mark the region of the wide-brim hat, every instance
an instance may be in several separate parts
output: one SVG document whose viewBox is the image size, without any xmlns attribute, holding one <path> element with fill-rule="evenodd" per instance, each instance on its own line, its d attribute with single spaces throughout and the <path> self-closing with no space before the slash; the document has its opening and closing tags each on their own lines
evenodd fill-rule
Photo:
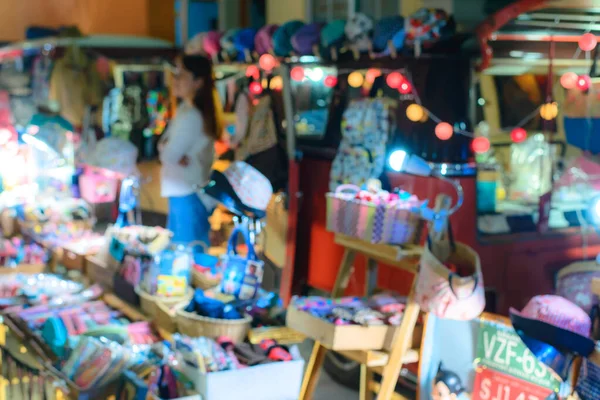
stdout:
<svg viewBox="0 0 600 400">
<path fill-rule="evenodd" d="M 587 357 L 594 351 L 595 343 L 589 336 L 591 329 L 591 319 L 581 308 L 563 297 L 551 295 L 534 296 L 522 311 L 510 308 L 510 318 L 514 328 L 523 341 L 535 357 L 550 368 L 563 379 L 567 376 L 572 359 L 577 355 Z"/>
</svg>

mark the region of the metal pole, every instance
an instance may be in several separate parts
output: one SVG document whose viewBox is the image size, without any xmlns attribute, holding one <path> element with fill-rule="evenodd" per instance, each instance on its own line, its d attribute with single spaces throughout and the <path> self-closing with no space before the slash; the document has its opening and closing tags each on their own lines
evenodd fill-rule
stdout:
<svg viewBox="0 0 600 400">
<path fill-rule="evenodd" d="M 180 0 L 180 8 L 179 12 L 180 22 L 180 31 L 182 43 L 184 47 L 189 38 L 189 0 Z"/>
</svg>

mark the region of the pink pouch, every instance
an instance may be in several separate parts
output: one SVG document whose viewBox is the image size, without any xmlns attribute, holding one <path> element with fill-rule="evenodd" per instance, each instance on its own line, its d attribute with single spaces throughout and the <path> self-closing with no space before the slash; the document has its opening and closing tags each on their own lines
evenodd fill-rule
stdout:
<svg viewBox="0 0 600 400">
<path fill-rule="evenodd" d="M 113 177 L 108 177 L 104 175 L 98 170 L 91 168 L 86 168 L 80 177 L 79 182 L 81 197 L 89 203 L 93 204 L 104 203 L 110 203 L 115 201 L 118 189 L 118 180 Z"/>
<path fill-rule="evenodd" d="M 426 245 L 420 261 L 420 269 L 417 279 L 415 294 L 415 299 L 423 311 L 431 313 L 440 318 L 466 321 L 478 317 L 483 311 L 485 307 L 485 293 L 479 255 L 471 248 L 461 243 L 456 243 L 454 252 L 449 256 L 448 262 L 464 266 L 469 265 L 472 269 L 472 274 L 467 277 L 461 277 L 451 271 L 439 260 L 433 254 Z"/>
<path fill-rule="evenodd" d="M 600 278 L 600 265 L 594 261 L 575 262 L 563 268 L 558 272 L 556 280 L 556 294 L 569 300 L 584 310 L 587 314 L 591 313 L 593 307 L 600 303 L 598 296 L 592 293 L 590 283 L 593 278 Z"/>
<path fill-rule="evenodd" d="M 273 43 L 272 39 L 273 35 L 279 26 L 275 24 L 265 26 L 258 31 L 255 37 L 255 51 L 260 55 L 271 53 L 273 50 Z"/>
</svg>

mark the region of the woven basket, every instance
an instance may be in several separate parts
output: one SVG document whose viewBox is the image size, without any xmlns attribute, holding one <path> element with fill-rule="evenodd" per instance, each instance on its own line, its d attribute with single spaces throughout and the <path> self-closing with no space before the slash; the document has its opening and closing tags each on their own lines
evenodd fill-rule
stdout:
<svg viewBox="0 0 600 400">
<path fill-rule="evenodd" d="M 164 304 L 167 309 L 182 303 L 189 303 L 194 293 L 189 287 L 184 296 L 166 297 L 152 295 L 144 291 L 136 286 L 135 291 L 138 295 L 140 299 L 140 306 L 144 314 L 154 319 L 158 313 L 158 304 Z"/>
<path fill-rule="evenodd" d="M 199 288 L 205 290 L 211 289 L 217 286 L 221 283 L 222 278 L 221 276 L 217 277 L 211 277 L 199 271 L 192 267 L 192 286 L 195 288 Z"/>
<path fill-rule="evenodd" d="M 229 337 L 235 344 L 244 341 L 251 326 L 252 318 L 248 315 L 241 319 L 235 320 L 226 320 L 200 316 L 196 314 L 185 312 L 182 307 L 176 310 L 176 321 L 178 330 L 181 334 L 193 337 L 201 337 L 203 336 L 215 339 L 222 336 Z"/>
</svg>

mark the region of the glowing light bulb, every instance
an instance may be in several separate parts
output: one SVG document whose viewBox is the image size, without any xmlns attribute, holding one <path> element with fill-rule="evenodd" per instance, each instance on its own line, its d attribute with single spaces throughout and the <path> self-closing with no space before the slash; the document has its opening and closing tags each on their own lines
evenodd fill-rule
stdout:
<svg viewBox="0 0 600 400">
<path fill-rule="evenodd" d="M 435 135 L 441 140 L 446 140 L 450 139 L 453 135 L 453 128 L 449 123 L 445 122 L 441 122 L 436 125 L 435 130 Z"/>
<path fill-rule="evenodd" d="M 382 75 L 382 72 L 378 69 L 372 68 L 366 71 L 366 81 L 371 84 L 375 81 L 376 78 Z"/>
<path fill-rule="evenodd" d="M 395 89 L 399 89 L 401 84 L 405 81 L 404 77 L 398 72 L 393 72 L 387 75 L 386 82 L 389 87 Z"/>
<path fill-rule="evenodd" d="M 540 115 L 544 120 L 548 120 L 549 121 L 555 119 L 558 115 L 558 106 L 556 102 L 552 102 L 554 103 L 547 103 L 543 104 L 540 108 Z"/>
<path fill-rule="evenodd" d="M 398 88 L 399 93 L 404 94 L 408 94 L 412 92 L 412 87 L 410 83 L 407 81 L 405 80 L 401 82 Z"/>
<path fill-rule="evenodd" d="M 248 77 L 258 80 L 260 77 L 260 71 L 258 67 L 254 65 L 251 65 L 247 67 L 245 76 Z"/>
<path fill-rule="evenodd" d="M 304 79 L 305 75 L 305 72 L 303 67 L 297 66 L 292 68 L 290 74 L 291 78 L 295 81 L 300 82 Z"/>
<path fill-rule="evenodd" d="M 259 59 L 259 67 L 266 71 L 272 71 L 276 66 L 277 65 L 277 61 L 273 55 L 269 54 L 263 54 Z"/>
<path fill-rule="evenodd" d="M 394 171 L 399 172 L 401 171 L 407 156 L 407 153 L 403 150 L 395 150 L 390 154 L 388 162 L 390 166 Z"/>
<path fill-rule="evenodd" d="M 423 119 L 426 112 L 422 106 L 418 104 L 412 104 L 408 106 L 406 110 L 406 114 L 408 119 L 414 122 L 419 122 Z"/>
<path fill-rule="evenodd" d="M 587 75 L 580 75 L 577 80 L 576 86 L 579 90 L 583 91 L 587 91 L 590 88 L 591 84 L 591 78 Z"/>
<path fill-rule="evenodd" d="M 272 78 L 270 82 L 270 89 L 273 90 L 282 90 L 283 88 L 283 80 L 281 76 L 276 76 Z"/>
<path fill-rule="evenodd" d="M 586 51 L 592 51 L 596 47 L 598 42 L 596 36 L 592 33 L 584 33 L 580 38 L 578 43 L 581 50 Z"/>
<path fill-rule="evenodd" d="M 572 89 L 576 87 L 577 86 L 578 76 L 576 73 L 572 72 L 566 72 L 561 76 L 560 81 L 561 85 L 566 89 Z"/>
<path fill-rule="evenodd" d="M 324 75 L 323 69 L 316 67 L 318 68 L 314 68 L 307 73 L 307 74 L 312 81 L 317 82 L 321 81 L 323 79 Z"/>
<path fill-rule="evenodd" d="M 356 88 L 361 88 L 364 83 L 364 78 L 361 72 L 356 71 L 349 74 L 348 79 L 348 83 L 351 87 Z"/>
<path fill-rule="evenodd" d="M 472 147 L 472 148 L 474 152 L 479 154 L 486 153 L 490 148 L 490 142 L 488 138 L 484 137 L 478 137 L 474 139 L 473 138 Z"/>
<path fill-rule="evenodd" d="M 324 81 L 324 85 L 327 87 L 332 88 L 336 86 L 338 80 L 336 76 L 330 75 L 326 77 Z"/>
<path fill-rule="evenodd" d="M 511 138 L 511 140 L 515 143 L 520 143 L 527 139 L 527 134 L 526 130 L 520 127 L 513 129 L 510 134 Z"/>
<path fill-rule="evenodd" d="M 263 91 L 263 88 L 260 82 L 258 82 L 254 81 L 256 82 L 251 82 L 249 86 L 249 90 L 252 94 L 256 95 L 260 95 Z"/>
</svg>

